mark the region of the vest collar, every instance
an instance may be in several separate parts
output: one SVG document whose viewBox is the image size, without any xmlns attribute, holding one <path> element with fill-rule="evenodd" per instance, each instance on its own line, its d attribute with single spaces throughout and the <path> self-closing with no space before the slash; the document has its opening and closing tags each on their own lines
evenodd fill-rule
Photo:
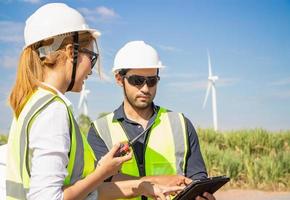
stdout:
<svg viewBox="0 0 290 200">
<path fill-rule="evenodd" d="M 50 88 L 55 91 L 56 91 L 57 95 L 62 99 L 69 108 L 73 110 L 73 106 L 72 104 L 66 96 L 53 86 L 47 83 L 43 82 L 42 83 L 42 84 Z M 39 89 L 44 89 L 40 87 L 39 87 Z"/>
<path fill-rule="evenodd" d="M 122 103 L 114 112 L 113 120 L 116 120 L 120 121 L 125 120 L 132 123 L 136 123 L 132 121 L 127 118 L 125 114 L 124 107 L 124 103 Z M 156 117 L 160 107 L 156 105 L 152 102 L 153 114 L 154 119 Z"/>
</svg>

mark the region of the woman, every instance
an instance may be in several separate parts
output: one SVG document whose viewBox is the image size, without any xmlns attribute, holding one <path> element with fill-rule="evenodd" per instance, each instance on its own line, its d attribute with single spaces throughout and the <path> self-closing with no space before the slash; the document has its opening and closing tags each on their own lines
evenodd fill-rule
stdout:
<svg viewBox="0 0 290 200">
<path fill-rule="evenodd" d="M 119 143 L 101 160 L 100 165 L 95 168 L 95 159 L 91 149 L 85 138 L 80 132 L 72 111 L 70 102 L 64 95 L 67 91 L 77 92 L 81 91 L 84 80 L 88 78 L 98 58 L 98 53 L 94 52 L 94 44 L 97 50 L 96 41 L 100 34 L 97 30 L 89 29 L 83 17 L 78 11 L 60 3 L 51 3 L 41 7 L 27 19 L 24 32 L 25 46 L 20 58 L 15 85 L 11 92 L 9 100 L 14 116 L 9 135 L 6 186 L 6 193 L 7 199 L 84 199 L 89 198 L 96 199 L 96 192 L 97 186 L 109 177 L 117 173 L 123 162 L 131 159 L 132 155 L 128 154 L 122 157 L 114 157 L 119 147 Z M 179 190 L 181 188 L 174 188 L 163 190 L 156 186 L 137 180 L 134 182 L 120 183 L 121 191 L 125 190 L 122 196 L 143 195 L 165 199 L 164 193 Z M 137 190 L 133 191 L 131 186 L 137 184 Z"/>
</svg>

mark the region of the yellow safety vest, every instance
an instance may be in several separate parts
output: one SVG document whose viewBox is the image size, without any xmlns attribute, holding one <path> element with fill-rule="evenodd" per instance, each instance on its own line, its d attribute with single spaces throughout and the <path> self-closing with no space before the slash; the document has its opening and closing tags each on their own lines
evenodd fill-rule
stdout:
<svg viewBox="0 0 290 200">
<path fill-rule="evenodd" d="M 132 159 L 124 163 L 121 169 L 122 173 L 134 176 L 167 175 L 180 174 L 185 176 L 186 159 L 188 148 L 188 134 L 187 134 L 184 116 L 180 113 L 170 112 L 161 107 L 158 112 L 155 120 L 150 131 L 147 136 L 145 147 L 144 172 L 142 175 L 142 166 L 138 166 L 135 155 L 134 154 Z M 128 141 L 128 138 L 120 122 L 113 119 L 114 113 L 111 113 L 93 122 L 96 131 L 105 143 L 108 149 L 111 149 L 114 144 L 118 142 Z M 139 200 L 142 197 L 134 198 Z"/>
<path fill-rule="evenodd" d="M 95 168 L 95 156 L 85 137 L 80 131 L 76 121 L 71 110 L 59 96 L 47 90 L 39 88 L 30 98 L 23 109 L 18 118 L 14 118 L 12 124 L 9 134 L 8 145 L 8 150 L 9 154 L 7 159 L 6 188 L 6 194 L 7 200 L 24 200 L 29 190 L 30 184 L 30 171 L 32 151 L 29 147 L 29 134 L 30 128 L 37 117 L 51 102 L 58 101 L 64 103 L 68 111 L 70 123 L 70 138 L 71 140 L 69 156 L 69 162 L 67 168 L 68 174 L 64 181 L 64 186 L 70 185 L 90 174 Z"/>
</svg>

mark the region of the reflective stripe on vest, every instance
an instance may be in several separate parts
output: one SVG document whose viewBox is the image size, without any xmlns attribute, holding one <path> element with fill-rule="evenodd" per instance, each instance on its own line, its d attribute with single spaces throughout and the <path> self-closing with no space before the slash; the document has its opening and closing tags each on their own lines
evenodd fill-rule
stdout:
<svg viewBox="0 0 290 200">
<path fill-rule="evenodd" d="M 26 104 L 17 120 L 14 119 L 10 130 L 8 144 L 8 151 L 9 153 L 7 165 L 6 192 L 7 199 L 26 199 L 26 196 L 29 189 L 30 177 L 30 167 L 31 155 L 29 155 L 29 130 L 35 119 L 41 112 L 47 106 L 54 101 L 60 101 L 66 105 L 64 101 L 58 96 L 52 93 L 42 89 L 38 89 Z M 84 136 L 81 134 L 70 109 L 66 106 L 68 111 L 71 127 L 71 144 L 69 162 L 67 168 L 68 172 L 68 176 L 65 178 L 64 185 L 72 184 L 76 181 L 84 177 L 94 169 L 94 156 Z"/>
<path fill-rule="evenodd" d="M 168 112 L 165 108 L 160 108 L 158 112 L 157 116 L 151 129 L 147 136 L 145 151 L 145 176 L 156 175 L 185 174 L 186 158 L 188 147 L 188 142 L 186 127 L 184 118 L 182 114 L 173 112 Z M 113 120 L 114 113 L 111 113 L 99 119 L 98 119 L 93 123 L 96 130 L 105 143 L 109 150 L 116 142 L 128 141 L 128 138 L 121 125 L 117 120 Z M 122 167 L 122 173 L 140 177 L 135 155 L 134 154 L 132 160 L 125 162 Z M 142 198 L 134 198 L 138 200 Z"/>
</svg>

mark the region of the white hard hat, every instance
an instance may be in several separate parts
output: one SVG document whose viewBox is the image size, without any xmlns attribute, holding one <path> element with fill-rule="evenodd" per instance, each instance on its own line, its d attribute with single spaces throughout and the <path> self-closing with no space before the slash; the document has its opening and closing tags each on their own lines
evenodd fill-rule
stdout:
<svg viewBox="0 0 290 200">
<path fill-rule="evenodd" d="M 164 67 L 159 59 L 158 53 L 157 52 L 154 48 L 147 44 L 143 41 L 131 41 L 126 44 L 118 51 L 115 57 L 114 62 L 114 66 L 112 70 L 112 71 L 116 73 L 118 71 L 122 69 L 130 69 L 151 68 L 162 68 Z"/>
<path fill-rule="evenodd" d="M 41 7 L 32 14 L 26 21 L 25 29 L 24 30 L 25 48 L 28 46 L 40 41 L 46 39 L 59 35 L 72 32 L 76 32 L 87 31 L 91 33 L 94 38 L 100 37 L 100 32 L 94 29 L 90 29 L 86 23 L 84 17 L 76 10 L 62 3 L 50 3 Z"/>
</svg>

